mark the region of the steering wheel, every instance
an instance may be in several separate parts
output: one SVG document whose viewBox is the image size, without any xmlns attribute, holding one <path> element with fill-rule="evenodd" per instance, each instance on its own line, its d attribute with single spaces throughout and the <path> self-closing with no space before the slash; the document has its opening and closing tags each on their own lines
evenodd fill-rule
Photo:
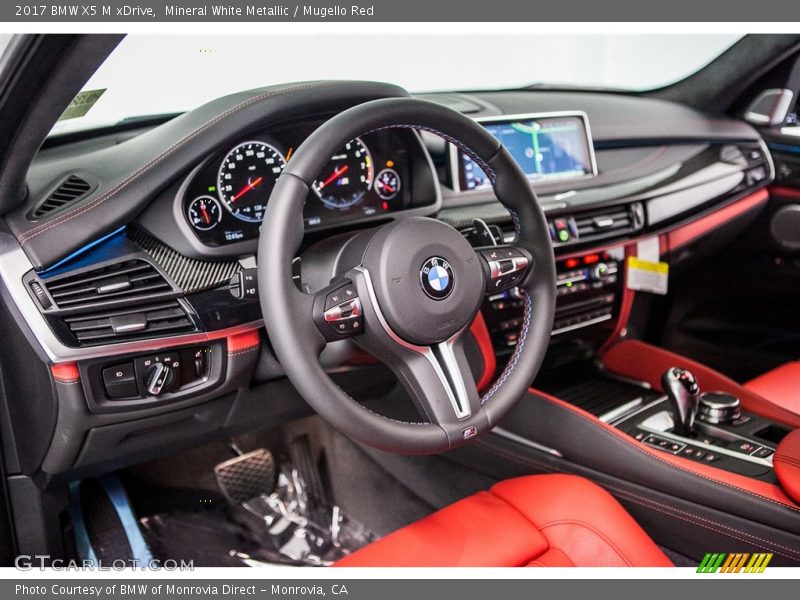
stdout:
<svg viewBox="0 0 800 600">
<path fill-rule="evenodd" d="M 555 304 L 555 265 L 547 222 L 526 176 L 502 145 L 481 126 L 454 110 L 423 100 L 403 98 L 370 101 L 345 111 L 325 122 L 301 144 L 275 184 L 262 223 L 258 254 L 258 284 L 264 320 L 271 345 L 290 381 L 312 408 L 338 430 L 357 441 L 390 452 L 406 454 L 434 454 L 459 446 L 492 429 L 522 398 L 539 370 L 550 338 Z M 336 272 L 329 286 L 310 294 L 299 290 L 292 278 L 292 263 L 304 237 L 303 207 L 312 185 L 334 153 L 355 137 L 391 128 L 408 128 L 432 132 L 458 147 L 475 161 L 489 178 L 500 202 L 509 209 L 517 234 L 514 244 L 474 249 L 458 231 L 443 222 L 428 218 L 402 218 L 350 237 L 337 252 Z M 428 422 L 412 423 L 386 418 L 358 403 L 333 382 L 318 360 L 327 342 L 349 338 L 391 368 Z M 479 396 L 460 338 L 474 320 L 484 296 L 514 287 L 523 291 L 524 315 L 516 348 L 498 379 L 483 395 Z"/>
</svg>

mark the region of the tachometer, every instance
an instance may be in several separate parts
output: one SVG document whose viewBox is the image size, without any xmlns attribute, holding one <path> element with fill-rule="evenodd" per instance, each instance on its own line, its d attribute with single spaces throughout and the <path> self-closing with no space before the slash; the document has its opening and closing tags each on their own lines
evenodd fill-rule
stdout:
<svg viewBox="0 0 800 600">
<path fill-rule="evenodd" d="M 371 155 L 367 147 L 359 138 L 355 138 L 332 157 L 330 163 L 318 181 L 313 182 L 313 189 L 320 199 L 327 207 L 335 209 L 347 209 L 359 203 L 372 184 L 373 180 L 373 164 Z"/>
<path fill-rule="evenodd" d="M 226 155 L 221 164 L 218 176 L 218 192 L 223 204 L 235 217 L 247 222 L 260 222 L 263 218 L 269 197 L 276 181 L 286 164 L 284 157 L 276 148 L 264 142 L 256 141 L 248 141 L 237 146 Z"/>
</svg>

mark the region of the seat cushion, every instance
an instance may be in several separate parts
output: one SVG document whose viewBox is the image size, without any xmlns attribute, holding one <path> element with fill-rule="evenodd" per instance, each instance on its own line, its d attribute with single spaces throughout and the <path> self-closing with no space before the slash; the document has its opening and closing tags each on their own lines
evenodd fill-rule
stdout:
<svg viewBox="0 0 800 600">
<path fill-rule="evenodd" d="M 800 361 L 792 361 L 784 364 L 746 383 L 744 387 L 791 412 L 800 415 Z"/>
<path fill-rule="evenodd" d="M 557 474 L 520 477 L 498 483 L 489 490 L 475 494 L 395 532 L 339 561 L 335 566 L 431 566 L 441 567 L 464 566 L 506 567 L 515 566 L 672 566 L 667 557 L 614 498 L 599 486 L 581 477 Z"/>
</svg>

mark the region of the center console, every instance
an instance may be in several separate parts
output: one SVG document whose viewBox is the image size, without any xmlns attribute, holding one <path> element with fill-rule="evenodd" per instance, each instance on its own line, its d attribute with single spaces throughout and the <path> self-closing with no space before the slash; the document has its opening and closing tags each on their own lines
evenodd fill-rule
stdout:
<svg viewBox="0 0 800 600">
<path fill-rule="evenodd" d="M 727 393 L 715 391 L 701 392 L 696 380 L 690 372 L 683 369 L 671 368 L 663 375 L 665 395 L 612 423 L 639 442 L 661 451 L 703 463 L 731 472 L 771 482 L 776 481 L 771 462 L 777 445 L 790 430 L 756 415 L 741 410 L 739 398 Z"/>
<path fill-rule="evenodd" d="M 648 383 L 615 375 L 594 364 L 570 363 L 536 381 L 536 388 L 592 414 L 601 421 L 623 432 L 637 444 L 737 474 L 771 483 L 776 483 L 772 462 L 777 445 L 791 429 L 743 409 L 739 398 L 731 393 L 702 389 L 690 370 L 672 367 L 667 369 L 661 380 L 662 393 Z"/>
</svg>

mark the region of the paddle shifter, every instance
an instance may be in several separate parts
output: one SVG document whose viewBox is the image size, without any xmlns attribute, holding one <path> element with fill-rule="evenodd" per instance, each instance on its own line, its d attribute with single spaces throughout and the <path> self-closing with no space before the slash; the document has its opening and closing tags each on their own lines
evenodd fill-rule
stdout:
<svg viewBox="0 0 800 600">
<path fill-rule="evenodd" d="M 699 388 L 696 378 L 690 371 L 676 367 L 672 367 L 666 371 L 662 377 L 662 386 L 674 411 L 675 419 L 674 433 L 681 435 L 691 435 L 694 431 L 694 423 L 699 403 Z"/>
</svg>

